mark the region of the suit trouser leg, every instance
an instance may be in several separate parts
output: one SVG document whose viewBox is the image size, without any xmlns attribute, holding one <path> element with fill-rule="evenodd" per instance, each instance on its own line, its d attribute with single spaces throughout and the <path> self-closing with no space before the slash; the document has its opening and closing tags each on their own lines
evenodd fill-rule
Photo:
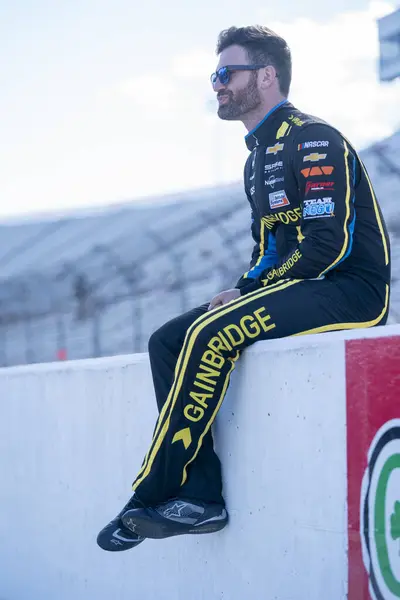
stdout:
<svg viewBox="0 0 400 600">
<path fill-rule="evenodd" d="M 166 401 L 172 385 L 177 361 L 182 348 L 187 330 L 197 318 L 206 312 L 208 307 L 207 303 L 177 317 L 167 322 L 151 335 L 148 346 L 150 362 L 156 399 L 159 413 L 161 411 Z M 222 488 L 221 463 L 214 449 L 212 434 L 210 430 L 205 437 L 195 463 L 188 476 L 187 480 L 180 490 L 180 495 L 184 497 L 213 502 L 223 503 Z"/>
<path fill-rule="evenodd" d="M 152 443 L 133 486 L 142 501 L 149 505 L 156 504 L 176 495 L 182 495 L 181 491 L 202 450 L 204 442 L 226 393 L 231 373 L 242 350 L 257 341 L 302 334 L 372 326 L 384 323 L 387 317 L 388 303 L 388 288 L 383 285 L 381 295 L 360 280 L 345 277 L 335 282 L 330 279 L 319 281 L 286 280 L 246 295 L 224 306 L 202 314 L 188 328 L 176 366 L 172 385 L 157 422 Z"/>
</svg>

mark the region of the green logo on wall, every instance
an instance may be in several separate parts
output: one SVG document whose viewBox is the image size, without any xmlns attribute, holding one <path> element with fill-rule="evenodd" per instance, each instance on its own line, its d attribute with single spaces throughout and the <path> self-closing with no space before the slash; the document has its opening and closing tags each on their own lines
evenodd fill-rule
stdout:
<svg viewBox="0 0 400 600">
<path fill-rule="evenodd" d="M 364 475 L 362 486 L 361 509 L 361 533 L 364 563 L 369 575 L 369 584 L 371 596 L 376 600 L 394 600 L 400 598 L 400 419 L 394 419 L 386 423 L 377 433 L 368 452 L 368 466 Z"/>
</svg>

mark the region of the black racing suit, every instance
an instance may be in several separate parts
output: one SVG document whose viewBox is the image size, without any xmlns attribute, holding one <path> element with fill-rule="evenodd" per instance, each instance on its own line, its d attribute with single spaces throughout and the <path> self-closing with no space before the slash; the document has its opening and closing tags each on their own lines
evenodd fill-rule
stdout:
<svg viewBox="0 0 400 600">
<path fill-rule="evenodd" d="M 223 503 L 220 462 L 213 448 L 211 427 L 229 385 L 229 377 L 242 350 L 256 341 L 294 335 L 382 325 L 386 322 L 389 307 L 390 247 L 384 221 L 365 168 L 349 142 L 337 131 L 322 121 L 298 111 L 287 101 L 275 107 L 246 139 L 250 154 L 245 169 L 245 187 L 252 213 L 252 232 L 255 242 L 250 268 L 237 282 L 241 297 L 210 312 L 206 303 L 168 322 L 152 335 L 149 342 L 149 353 L 157 402 L 160 412 L 151 444 L 133 487 L 141 500 L 150 505 L 178 496 Z M 265 378 L 271 365 L 265 364 Z"/>
<path fill-rule="evenodd" d="M 300 112 L 287 102 L 280 106 L 245 139 L 251 153 L 245 166 L 245 187 L 253 216 L 252 231 L 255 243 L 250 270 L 236 284 L 243 294 L 284 278 L 311 279 L 326 276 L 333 272 L 337 274 L 354 274 L 367 280 L 373 284 L 390 282 L 390 250 L 388 234 L 370 181 L 363 163 L 349 142 L 336 130 L 323 121 Z"/>
</svg>

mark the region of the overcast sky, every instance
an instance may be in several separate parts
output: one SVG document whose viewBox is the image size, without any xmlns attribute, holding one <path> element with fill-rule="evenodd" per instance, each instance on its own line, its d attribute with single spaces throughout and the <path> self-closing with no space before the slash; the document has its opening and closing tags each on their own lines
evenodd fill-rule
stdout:
<svg viewBox="0 0 400 600">
<path fill-rule="evenodd" d="M 245 131 L 241 124 L 219 121 L 215 114 L 216 107 L 209 79 L 217 61 L 214 50 L 218 31 L 231 25 L 265 24 L 285 37 L 292 49 L 294 74 L 290 99 L 298 108 L 324 118 L 340 129 L 359 149 L 394 132 L 399 126 L 400 84 L 379 84 L 377 73 L 378 42 L 376 19 L 395 10 L 396 3 L 336 0 L 323 8 L 312 0 L 285 0 L 277 10 L 275 2 L 232 0 L 171 0 L 164 4 L 156 0 L 76 0 L 54 2 L 41 0 L 0 0 L 0 132 L 0 217 L 115 203 L 218 183 L 241 180 L 246 151 L 243 138 Z"/>
</svg>

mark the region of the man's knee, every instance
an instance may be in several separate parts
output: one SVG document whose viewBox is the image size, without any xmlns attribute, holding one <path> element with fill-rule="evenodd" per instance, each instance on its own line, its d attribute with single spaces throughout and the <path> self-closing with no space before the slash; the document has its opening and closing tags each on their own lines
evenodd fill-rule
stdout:
<svg viewBox="0 0 400 600">
<path fill-rule="evenodd" d="M 159 347 L 165 346 L 165 342 L 167 341 L 168 337 L 168 323 L 166 323 L 152 333 L 149 338 L 148 343 L 148 348 L 149 354 L 155 353 L 161 348 Z"/>
<path fill-rule="evenodd" d="M 150 335 L 148 343 L 148 351 L 150 355 L 154 354 L 166 347 L 175 352 L 179 352 L 182 345 L 185 332 L 181 332 L 177 330 L 177 327 L 174 321 L 168 321 Z"/>
</svg>

